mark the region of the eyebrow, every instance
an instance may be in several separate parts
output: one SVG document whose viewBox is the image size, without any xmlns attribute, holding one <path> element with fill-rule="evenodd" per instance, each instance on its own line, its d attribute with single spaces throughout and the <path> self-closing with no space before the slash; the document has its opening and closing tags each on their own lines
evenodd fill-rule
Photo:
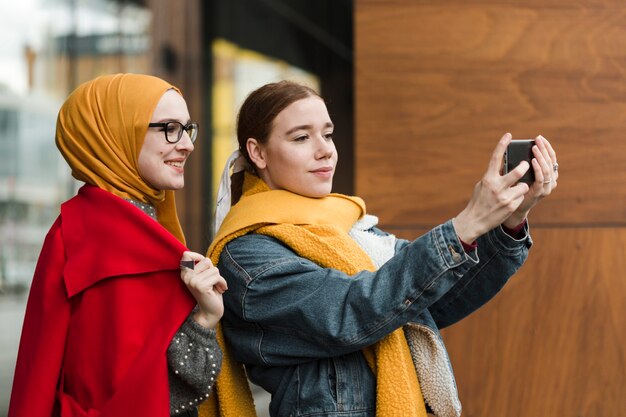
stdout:
<svg viewBox="0 0 626 417">
<path fill-rule="evenodd" d="M 299 130 L 308 130 L 312 129 L 313 125 L 300 125 L 294 127 L 290 129 L 286 132 L 285 133 L 286 136 L 290 135 L 295 132 Z M 324 128 L 334 128 L 334 124 L 332 122 L 328 122 L 324 124 Z"/>
<path fill-rule="evenodd" d="M 151 123 L 161 123 L 170 122 L 172 121 L 181 123 L 185 125 L 188 125 L 192 121 L 190 117 L 186 122 L 180 122 L 180 120 L 175 118 L 163 118 Z"/>
</svg>

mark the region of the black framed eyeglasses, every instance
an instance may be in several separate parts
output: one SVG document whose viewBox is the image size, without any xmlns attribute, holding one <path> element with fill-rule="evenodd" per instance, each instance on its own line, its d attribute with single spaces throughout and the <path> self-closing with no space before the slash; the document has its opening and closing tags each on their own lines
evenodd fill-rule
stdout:
<svg viewBox="0 0 626 417">
<path fill-rule="evenodd" d="M 184 131 L 186 131 L 192 143 L 194 143 L 197 138 L 198 130 L 199 126 L 198 123 L 191 122 L 186 125 L 176 121 L 170 121 L 166 122 L 149 123 L 148 127 L 158 127 L 162 128 L 165 134 L 165 138 L 168 143 L 174 144 L 180 141 L 182 137 Z"/>
</svg>

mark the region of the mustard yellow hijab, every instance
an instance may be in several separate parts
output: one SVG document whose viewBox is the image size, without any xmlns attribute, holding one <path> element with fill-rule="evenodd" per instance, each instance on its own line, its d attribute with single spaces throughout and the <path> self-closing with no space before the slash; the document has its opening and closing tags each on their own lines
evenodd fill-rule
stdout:
<svg viewBox="0 0 626 417">
<path fill-rule="evenodd" d="M 158 221 L 184 244 L 184 236 L 177 216 L 173 190 L 157 190 L 149 185 L 139 174 L 137 161 L 153 112 L 164 93 L 172 88 L 180 94 L 180 90 L 161 79 L 153 76 L 136 74 L 115 74 L 100 77 L 82 84 L 70 95 L 59 111 L 56 132 L 56 145 L 72 170 L 73 178 L 106 190 L 119 197 L 149 203 L 156 207 Z"/>
</svg>

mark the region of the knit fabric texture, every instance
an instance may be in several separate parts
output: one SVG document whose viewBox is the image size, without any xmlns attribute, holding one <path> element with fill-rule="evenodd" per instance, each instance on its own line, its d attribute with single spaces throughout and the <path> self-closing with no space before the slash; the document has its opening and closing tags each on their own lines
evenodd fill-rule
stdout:
<svg viewBox="0 0 626 417">
<path fill-rule="evenodd" d="M 461 413 L 461 406 L 453 374 L 445 347 L 439 335 L 425 325 L 411 322 L 402 327 L 408 342 L 414 364 L 425 401 L 437 417 L 459 417 Z M 349 234 L 370 257 L 378 269 L 395 254 L 396 238 L 393 234 L 377 234 L 370 230 L 378 224 L 378 218 L 367 214 L 354 225 Z"/>
<path fill-rule="evenodd" d="M 309 198 L 282 190 L 270 190 L 266 184 L 256 176 L 246 173 L 242 198 L 229 212 L 207 255 L 216 263 L 223 248 L 230 241 L 244 234 L 252 232 L 274 237 L 287 245 L 299 255 L 312 261 L 325 268 L 338 269 L 351 276 L 365 270 L 373 271 L 377 268 L 368 255 L 348 234 L 354 224 L 365 215 L 365 206 L 361 199 L 333 193 L 323 198 Z M 406 338 L 402 329 L 398 329 L 362 352 L 376 377 L 377 384 L 376 417 L 426 417 L 426 408 Z M 223 363 L 223 373 L 228 365 Z"/>
<path fill-rule="evenodd" d="M 232 357 L 226 344 L 220 324 L 218 323 L 216 330 L 216 334 L 218 343 L 222 352 L 222 367 L 219 373 L 212 393 L 207 400 L 198 407 L 198 413 L 199 417 L 256 417 L 256 411 L 254 405 L 253 399 L 243 367 Z"/>
</svg>

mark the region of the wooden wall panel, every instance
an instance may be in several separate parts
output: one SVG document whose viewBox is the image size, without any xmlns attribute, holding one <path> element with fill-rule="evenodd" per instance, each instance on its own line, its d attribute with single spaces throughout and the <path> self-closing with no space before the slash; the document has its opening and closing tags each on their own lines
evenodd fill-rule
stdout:
<svg viewBox="0 0 626 417">
<path fill-rule="evenodd" d="M 626 271 L 626 229 L 582 229 L 540 229 L 532 232 L 536 241 L 528 261 L 495 299 L 473 315 L 444 331 L 444 338 L 448 347 L 466 417 L 508 416 L 573 416 L 615 417 L 624 415 L 626 408 L 626 327 L 624 279 L 622 271 Z"/>
<path fill-rule="evenodd" d="M 530 224 L 535 242 L 528 261 L 495 299 L 472 316 L 443 332 L 459 386 L 465 417 L 580 416 L 609 417 L 625 415 L 626 400 L 626 142 L 626 7 L 619 1 L 593 0 L 571 2 L 560 0 L 437 2 L 421 0 L 359 0 L 355 1 L 356 88 L 356 194 L 364 198 L 371 213 L 379 215 L 383 228 L 409 239 L 459 213 L 469 199 L 474 183 L 480 179 L 497 140 L 508 130 L 518 139 L 544 134 L 558 150 L 561 177 L 556 192 L 531 213 Z"/>
<path fill-rule="evenodd" d="M 435 224 L 461 210 L 476 182 L 486 167 L 491 151 L 502 134 L 509 131 L 518 139 L 543 134 L 557 147 L 562 173 L 559 192 L 534 213 L 534 221 L 543 224 L 592 222 L 596 224 L 624 224 L 626 217 L 626 157 L 626 73 L 626 10 L 619 1 L 596 2 L 595 7 L 553 1 L 551 8 L 540 4 L 519 6 L 484 1 L 470 5 L 411 1 L 381 2 L 356 1 L 356 67 L 357 109 L 356 190 L 385 222 L 396 226 L 409 220 L 417 225 Z"/>
<path fill-rule="evenodd" d="M 626 272 L 626 228 L 540 228 L 532 231 L 534 242 L 527 261 L 501 292 L 492 301 L 469 317 L 442 331 L 455 374 L 465 417 L 519 417 L 534 416 L 583 417 L 621 417 L 626 407 L 626 316 L 626 294 L 622 270 Z M 412 240 L 426 230 L 403 229 L 395 231 L 397 236 Z"/>
</svg>

